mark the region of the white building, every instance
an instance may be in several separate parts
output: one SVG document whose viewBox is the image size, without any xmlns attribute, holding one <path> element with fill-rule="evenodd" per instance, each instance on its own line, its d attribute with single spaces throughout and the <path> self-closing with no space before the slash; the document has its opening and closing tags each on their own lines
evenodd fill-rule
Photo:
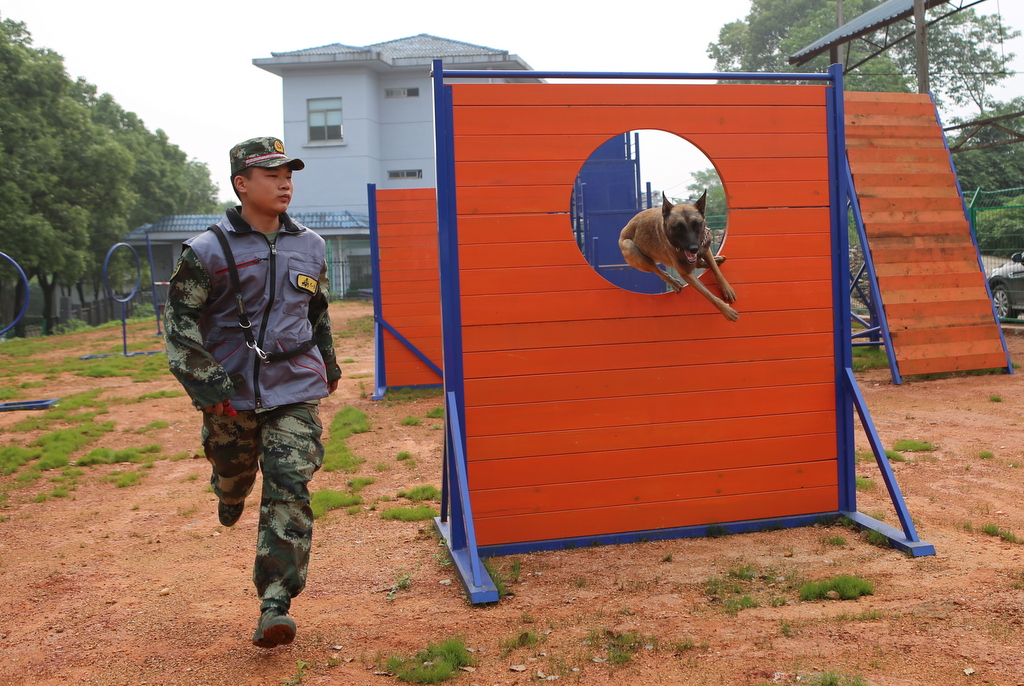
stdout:
<svg viewBox="0 0 1024 686">
<path fill-rule="evenodd" d="M 252 60 L 255 65 L 282 77 L 285 145 L 290 154 L 302 158 L 307 165 L 292 201 L 292 209 L 297 212 L 348 211 L 358 215 L 367 213 L 366 185 L 373 182 L 380 188 L 435 187 L 431 66 L 433 59 L 442 59 L 447 69 L 530 70 L 530 66 L 517 56 L 505 51 L 422 34 L 367 46 L 335 44 L 284 53 L 272 53 L 272 57 Z"/>
</svg>

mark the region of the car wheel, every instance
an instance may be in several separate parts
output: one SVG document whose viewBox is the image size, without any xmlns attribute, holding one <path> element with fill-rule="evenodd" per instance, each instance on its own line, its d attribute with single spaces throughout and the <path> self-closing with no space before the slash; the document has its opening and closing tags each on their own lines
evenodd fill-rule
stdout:
<svg viewBox="0 0 1024 686">
<path fill-rule="evenodd" d="M 1012 317 L 1014 313 L 1010 305 L 1010 300 L 1008 292 L 1005 287 L 1001 285 L 996 285 L 992 291 L 992 297 L 998 319 L 1007 319 Z"/>
</svg>

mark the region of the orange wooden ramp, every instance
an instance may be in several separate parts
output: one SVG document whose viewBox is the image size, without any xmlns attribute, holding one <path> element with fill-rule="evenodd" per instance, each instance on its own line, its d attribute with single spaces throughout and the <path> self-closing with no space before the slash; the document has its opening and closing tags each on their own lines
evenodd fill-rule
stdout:
<svg viewBox="0 0 1024 686">
<path fill-rule="evenodd" d="M 881 301 L 900 375 L 1010 367 L 1005 343 L 994 314 L 987 286 L 934 104 L 927 94 L 847 92 L 844 97 L 847 153 L 877 279 Z"/>
</svg>

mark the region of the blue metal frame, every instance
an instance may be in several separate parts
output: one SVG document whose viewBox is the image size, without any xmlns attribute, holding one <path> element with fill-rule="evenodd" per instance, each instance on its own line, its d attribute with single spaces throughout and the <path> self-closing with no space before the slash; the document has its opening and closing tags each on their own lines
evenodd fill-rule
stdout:
<svg viewBox="0 0 1024 686">
<path fill-rule="evenodd" d="M 852 209 L 864 260 L 862 268 L 852 280 L 851 289 L 855 287 L 861 273 L 866 271 L 869 281 L 869 294 L 866 299 L 871 313 L 871 322 L 866 322 L 856 318 L 867 326 L 866 330 L 852 334 L 851 339 L 876 334 L 880 335 L 887 353 L 888 363 L 894 385 L 901 385 L 902 381 L 894 349 L 875 270 L 870 245 L 867 238 L 866 231 L 848 159 L 844 150 L 842 155 L 845 169 L 845 180 L 849 205 Z M 866 342 L 859 345 L 872 345 L 877 343 Z"/>
<path fill-rule="evenodd" d="M 24 287 L 24 299 L 20 310 L 9 325 L 0 330 L 0 335 L 2 335 L 15 326 L 24 316 L 28 308 L 30 292 L 29 281 L 24 271 L 16 261 L 5 253 L 0 252 L 0 257 L 10 262 L 17 272 Z"/>
<path fill-rule="evenodd" d="M 146 232 L 146 243 L 148 260 L 151 272 L 150 273 L 153 303 L 157 328 L 156 336 L 162 336 L 160 316 L 160 311 L 157 288 L 157 283 L 155 280 L 155 269 L 151 245 L 150 233 Z"/>
<path fill-rule="evenodd" d="M 368 183 L 367 190 L 373 294 L 375 363 L 374 371 L 375 389 L 371 397 L 374 401 L 382 399 L 388 391 L 386 358 L 384 344 L 384 331 L 391 333 L 399 342 L 422 361 L 439 376 L 443 378 L 443 371 L 396 329 L 384 319 L 383 312 L 380 273 L 380 260 L 376 192 L 376 184 Z M 417 388 L 436 388 L 441 384 L 414 385 Z"/>
<path fill-rule="evenodd" d="M 965 200 L 956 170 L 955 163 L 948 145 L 948 140 L 943 129 L 941 120 L 937 120 L 942 136 L 943 143 L 949 158 L 950 167 L 953 172 L 959 197 L 966 217 L 969 223 L 971 237 L 978 260 L 979 268 L 982 272 L 988 298 L 992 306 L 993 317 L 999 331 L 1001 343 L 1006 354 L 1007 362 L 1006 370 L 1008 374 L 1014 374 L 1013 366 L 999 317 L 992 299 L 992 295 L 983 261 L 980 252 L 973 224 L 970 220 L 971 215 Z M 935 106 L 934 97 L 930 94 L 933 106 Z M 935 116 L 939 117 L 937 109 Z"/>
<path fill-rule="evenodd" d="M 493 602 L 498 596 L 481 588 L 494 586 L 478 557 L 604 544 L 707 535 L 715 530 L 736 533 L 810 524 L 843 514 L 859 526 L 883 533 L 894 547 L 910 552 L 914 556 L 934 554 L 934 546 L 919 541 L 852 371 L 852 341 L 848 334 L 850 322 L 847 202 L 853 192 L 845 153 L 842 65 L 832 65 L 827 74 L 699 74 L 550 72 L 444 71 L 441 60 L 434 60 L 433 69 L 441 302 L 443 321 L 444 373 L 446 408 L 446 423 L 441 516 L 434 520 L 455 562 L 471 602 Z M 445 85 L 445 78 L 524 79 L 693 79 L 779 81 L 828 81 L 827 103 L 832 251 L 837 460 L 839 491 L 838 511 L 788 517 L 644 531 L 477 547 L 468 485 L 465 422 L 465 409 L 454 156 L 452 88 Z M 857 409 L 904 529 L 903 532 L 856 511 L 854 422 L 853 411 Z"/>
<path fill-rule="evenodd" d="M 61 398 L 25 401 L 13 401 L 0 403 L 0 412 L 8 411 L 29 410 L 40 410 L 47 409 L 61 400 Z"/>
</svg>

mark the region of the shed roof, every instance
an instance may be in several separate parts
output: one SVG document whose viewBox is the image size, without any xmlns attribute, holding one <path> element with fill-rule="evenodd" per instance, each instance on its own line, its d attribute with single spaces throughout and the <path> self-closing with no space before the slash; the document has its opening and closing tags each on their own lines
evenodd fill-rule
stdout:
<svg viewBox="0 0 1024 686">
<path fill-rule="evenodd" d="M 271 52 L 272 57 L 339 54 L 348 53 L 380 53 L 391 59 L 416 58 L 428 57 L 435 58 L 450 56 L 494 55 L 507 55 L 508 51 L 477 45 L 423 33 L 413 36 L 362 46 L 354 46 L 338 43 L 288 52 Z"/>
</svg>

